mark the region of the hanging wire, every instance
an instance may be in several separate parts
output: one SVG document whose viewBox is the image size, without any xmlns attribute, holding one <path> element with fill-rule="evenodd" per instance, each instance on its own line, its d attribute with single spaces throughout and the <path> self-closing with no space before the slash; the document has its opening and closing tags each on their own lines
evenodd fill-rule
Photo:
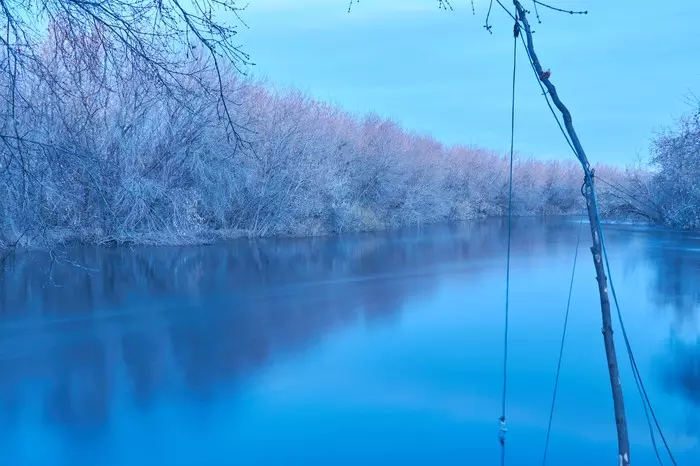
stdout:
<svg viewBox="0 0 700 466">
<path fill-rule="evenodd" d="M 557 394 L 564 348 L 570 312 L 572 294 L 581 237 L 582 227 L 585 216 L 585 206 L 581 213 L 581 217 L 579 223 L 578 232 L 572 270 L 564 321 L 556 373 L 549 419 L 542 464 L 544 466 L 546 463 L 553 419 Z"/>
<path fill-rule="evenodd" d="M 503 380 L 502 405 L 502 409 L 500 421 L 501 466 L 505 465 L 505 436 L 507 431 L 506 418 L 507 380 L 509 312 L 510 282 L 510 272 L 512 233 L 512 200 L 513 182 L 514 148 L 515 110 L 515 97 L 517 62 L 517 52 L 519 29 L 519 25 L 516 21 L 513 30 L 514 37 L 513 58 L 512 89 L 511 116 L 511 131 L 510 152 L 509 175 L 508 208 L 508 234 L 506 278 L 505 314 L 504 337 Z"/>
</svg>

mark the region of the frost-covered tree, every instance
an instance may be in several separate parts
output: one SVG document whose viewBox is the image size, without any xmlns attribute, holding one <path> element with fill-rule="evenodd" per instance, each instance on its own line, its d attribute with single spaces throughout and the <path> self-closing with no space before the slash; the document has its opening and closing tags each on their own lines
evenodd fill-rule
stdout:
<svg viewBox="0 0 700 466">
<path fill-rule="evenodd" d="M 667 130 L 663 133 L 653 142 L 651 162 L 656 170 L 652 180 L 653 191 L 657 203 L 660 207 L 662 221 L 667 225 L 678 228 L 695 229 L 700 229 L 700 101 L 697 111 L 681 118 L 675 127 Z"/>
</svg>

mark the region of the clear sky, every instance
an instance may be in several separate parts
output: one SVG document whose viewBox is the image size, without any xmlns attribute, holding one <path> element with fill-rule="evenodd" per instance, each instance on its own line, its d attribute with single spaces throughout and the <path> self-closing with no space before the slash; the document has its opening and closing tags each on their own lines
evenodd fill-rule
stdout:
<svg viewBox="0 0 700 466">
<path fill-rule="evenodd" d="M 470 0 L 452 0 L 455 11 L 438 10 L 437 0 L 360 0 L 348 15 L 348 0 L 251 0 L 243 16 L 250 28 L 241 32 L 239 40 L 256 64 L 250 71 L 283 86 L 293 86 L 356 113 L 374 112 L 397 120 L 407 129 L 428 133 L 447 144 L 475 145 L 505 151 L 509 146 L 512 57 L 512 20 L 494 4 L 492 36 L 483 27 L 489 0 L 475 0 L 476 15 L 472 15 Z M 550 0 L 553 4 L 569 9 L 588 9 L 588 16 L 570 16 L 539 8 L 543 23 L 538 25 L 533 17 L 537 52 L 545 68 L 551 68 L 553 82 L 572 112 L 577 130 L 591 161 L 624 164 L 646 156 L 652 135 L 689 109 L 686 101 L 689 91 L 700 95 L 700 2 L 693 0 Z M 516 124 L 516 148 L 522 155 L 542 158 L 565 158 L 571 156 L 544 102 L 523 49 L 519 48 Z"/>
</svg>

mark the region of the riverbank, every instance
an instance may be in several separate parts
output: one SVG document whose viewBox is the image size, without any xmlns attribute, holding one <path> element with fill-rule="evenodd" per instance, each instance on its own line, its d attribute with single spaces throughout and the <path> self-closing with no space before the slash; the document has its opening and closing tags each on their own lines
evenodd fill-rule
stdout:
<svg viewBox="0 0 700 466">
<path fill-rule="evenodd" d="M 187 247 L 220 244 L 244 238 L 254 239 L 294 239 L 336 237 L 366 233 L 387 234 L 395 234 L 410 229 L 428 229 L 448 225 L 457 226 L 465 222 L 474 221 L 507 221 L 507 215 L 499 216 L 484 216 L 430 223 L 387 226 L 376 228 L 355 229 L 342 232 L 332 232 L 322 231 L 311 234 L 291 234 L 257 235 L 252 231 L 241 229 L 215 230 L 204 230 L 188 232 L 159 232 L 129 235 L 120 237 L 104 237 L 95 232 L 45 231 L 41 237 L 24 236 L 17 242 L 0 247 L 0 254 L 18 251 L 58 251 L 62 249 L 80 247 L 115 247 L 119 246 L 146 247 Z M 582 213 L 582 208 L 574 212 L 546 216 L 538 215 L 514 216 L 515 222 L 541 219 L 543 221 L 553 218 L 567 218 L 574 222 L 578 222 Z M 650 226 L 642 221 L 618 220 L 606 220 L 602 224 L 622 226 Z M 676 230 L 657 227 L 671 232 Z"/>
</svg>

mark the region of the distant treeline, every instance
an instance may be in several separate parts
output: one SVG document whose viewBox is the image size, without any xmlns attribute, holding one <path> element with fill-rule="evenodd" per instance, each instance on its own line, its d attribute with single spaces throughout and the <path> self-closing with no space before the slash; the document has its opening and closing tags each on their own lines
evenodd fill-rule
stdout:
<svg viewBox="0 0 700 466">
<path fill-rule="evenodd" d="M 446 147 L 430 137 L 404 131 L 397 123 L 371 115 L 358 117 L 294 91 L 281 91 L 224 70 L 223 98 L 210 84 L 219 78 L 202 58 L 192 58 L 191 73 L 177 75 L 177 93 L 128 61 L 101 60 L 98 52 L 88 59 L 73 54 L 62 38 L 53 35 L 43 46 L 41 66 L 25 69 L 0 88 L 9 110 L 0 112 L 0 247 L 18 245 L 42 247 L 66 242 L 180 244 L 238 235 L 315 235 L 390 228 L 406 225 L 454 221 L 506 214 L 508 203 L 508 159 L 503 155 L 472 147 Z M 654 145 L 655 170 L 595 167 L 603 213 L 610 218 L 633 217 L 685 228 L 698 228 L 700 165 L 697 155 L 700 145 L 698 117 L 685 119 L 677 132 L 662 136 Z M 515 163 L 513 208 L 516 215 L 572 214 L 582 209 L 582 172 L 575 162 L 542 161 L 518 158 Z M 232 124 L 243 140 L 231 138 Z M 118 74 L 104 71 L 110 67 L 119 67 Z"/>
</svg>

